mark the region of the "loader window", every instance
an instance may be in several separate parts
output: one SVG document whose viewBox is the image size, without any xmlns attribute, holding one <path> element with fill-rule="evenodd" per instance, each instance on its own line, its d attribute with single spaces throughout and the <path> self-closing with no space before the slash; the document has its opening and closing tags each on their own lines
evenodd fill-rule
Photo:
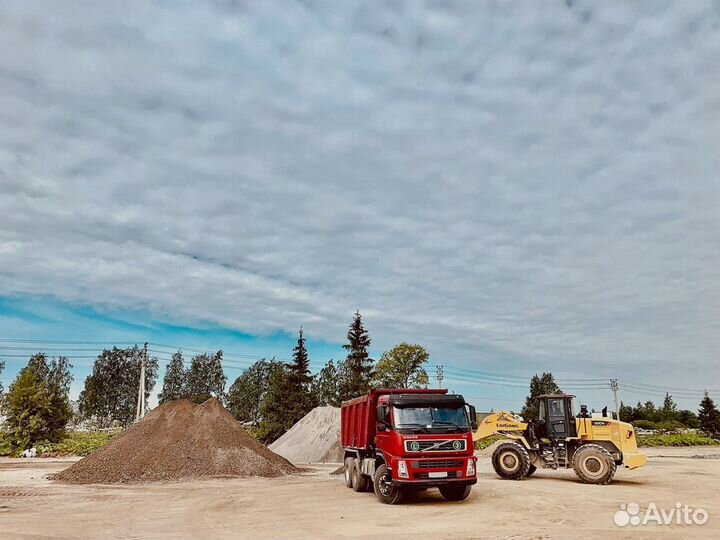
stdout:
<svg viewBox="0 0 720 540">
<path fill-rule="evenodd" d="M 558 399 L 550 399 L 550 416 L 564 416 L 564 412 L 563 401 Z"/>
</svg>

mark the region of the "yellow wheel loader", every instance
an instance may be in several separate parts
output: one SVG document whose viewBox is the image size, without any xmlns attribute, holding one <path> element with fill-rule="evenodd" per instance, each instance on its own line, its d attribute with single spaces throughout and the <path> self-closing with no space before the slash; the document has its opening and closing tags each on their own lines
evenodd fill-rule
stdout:
<svg viewBox="0 0 720 540">
<path fill-rule="evenodd" d="M 520 480 L 531 475 L 539 468 L 562 469 L 573 469 L 582 482 L 590 484 L 610 484 L 618 465 L 631 469 L 643 466 L 647 461 L 646 456 L 638 452 L 636 436 L 632 425 L 609 417 L 605 409 L 599 417 L 589 414 L 585 405 L 581 406 L 580 414 L 573 416 L 572 400 L 575 396 L 564 394 L 547 394 L 538 397 L 539 405 L 539 419 L 527 422 L 510 412 L 503 411 L 490 414 L 478 419 L 478 428 L 473 437 L 475 441 L 499 435 L 509 439 L 499 444 L 492 456 L 493 467 L 498 475 L 506 479 Z"/>
</svg>

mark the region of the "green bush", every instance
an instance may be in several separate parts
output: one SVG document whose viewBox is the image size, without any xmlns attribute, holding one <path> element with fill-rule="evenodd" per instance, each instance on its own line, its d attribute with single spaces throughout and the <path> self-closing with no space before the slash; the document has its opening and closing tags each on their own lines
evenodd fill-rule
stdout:
<svg viewBox="0 0 720 540">
<path fill-rule="evenodd" d="M 687 430 L 687 426 L 676 420 L 671 420 L 667 421 L 661 422 L 657 425 L 659 430 L 665 433 L 679 433 L 683 431 Z"/>
<path fill-rule="evenodd" d="M 58 442 L 40 441 L 34 445 L 37 450 L 37 455 L 41 457 L 74 455 L 81 456 L 85 456 L 106 445 L 116 433 L 104 432 L 69 432 L 65 437 Z M 0 433 L 0 456 L 10 456 L 19 457 L 23 450 L 17 447 L 12 444 L 12 439 L 8 433 Z"/>
<path fill-rule="evenodd" d="M 113 433 L 109 432 L 72 432 L 65 438 L 53 446 L 52 452 L 59 455 L 72 455 L 85 456 L 102 447 L 108 444 L 112 438 L 117 432 Z"/>
<path fill-rule="evenodd" d="M 5 457 L 13 455 L 14 451 L 12 440 L 11 436 L 7 433 L 3 432 L 0 432 L 0 457 Z"/>
<path fill-rule="evenodd" d="M 652 430 L 654 431 L 659 429 L 658 424 L 652 421 L 646 420 L 638 420 L 631 422 L 635 428 L 646 430 Z"/>
<path fill-rule="evenodd" d="M 475 442 L 475 449 L 480 450 L 484 449 L 490 446 L 496 442 L 500 440 L 506 440 L 508 437 L 498 436 L 493 436 L 488 438 L 476 441 Z"/>
<path fill-rule="evenodd" d="M 667 433 L 668 434 L 639 435 L 638 440 L 639 446 L 649 447 L 666 446 L 693 446 L 716 445 L 720 445 L 720 440 L 712 438 L 702 434 L 692 433 L 685 433 L 681 434 Z"/>
</svg>

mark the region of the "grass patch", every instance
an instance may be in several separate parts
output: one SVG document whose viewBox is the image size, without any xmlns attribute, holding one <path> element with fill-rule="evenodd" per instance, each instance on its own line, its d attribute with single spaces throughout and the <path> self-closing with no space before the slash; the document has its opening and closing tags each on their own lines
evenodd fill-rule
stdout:
<svg viewBox="0 0 720 540">
<path fill-rule="evenodd" d="M 677 434 L 671 433 L 666 434 L 638 435 L 638 442 L 640 447 L 675 446 L 675 447 L 688 446 L 720 445 L 720 440 L 702 434 L 694 433 Z"/>
<path fill-rule="evenodd" d="M 482 450 L 487 448 L 496 442 L 502 440 L 507 440 L 507 437 L 499 436 L 493 436 L 488 438 L 476 441 L 475 442 L 475 450 Z"/>
<path fill-rule="evenodd" d="M 61 441 L 54 443 L 46 441 L 40 441 L 35 444 L 38 457 L 67 456 L 72 455 L 81 456 L 85 456 L 106 445 L 116 433 L 102 432 L 82 432 L 74 431 L 68 433 Z M 0 456 L 11 456 L 18 457 L 22 453 L 21 449 L 14 448 L 8 435 L 4 433 L 0 433 Z"/>
</svg>

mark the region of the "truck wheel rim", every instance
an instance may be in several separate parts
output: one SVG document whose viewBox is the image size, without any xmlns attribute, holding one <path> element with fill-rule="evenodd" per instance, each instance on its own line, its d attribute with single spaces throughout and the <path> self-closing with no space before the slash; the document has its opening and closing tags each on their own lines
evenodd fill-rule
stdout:
<svg viewBox="0 0 720 540">
<path fill-rule="evenodd" d="M 351 478 L 351 471 L 346 466 L 345 475 L 346 482 L 349 482 Z"/>
<path fill-rule="evenodd" d="M 387 497 L 391 495 L 392 489 L 392 485 L 389 480 L 389 474 L 385 473 L 379 479 L 379 489 L 382 495 Z"/>
<path fill-rule="evenodd" d="M 519 460 L 514 452 L 507 451 L 500 455 L 500 462 L 505 470 L 509 472 L 512 472 L 519 468 Z"/>
</svg>

